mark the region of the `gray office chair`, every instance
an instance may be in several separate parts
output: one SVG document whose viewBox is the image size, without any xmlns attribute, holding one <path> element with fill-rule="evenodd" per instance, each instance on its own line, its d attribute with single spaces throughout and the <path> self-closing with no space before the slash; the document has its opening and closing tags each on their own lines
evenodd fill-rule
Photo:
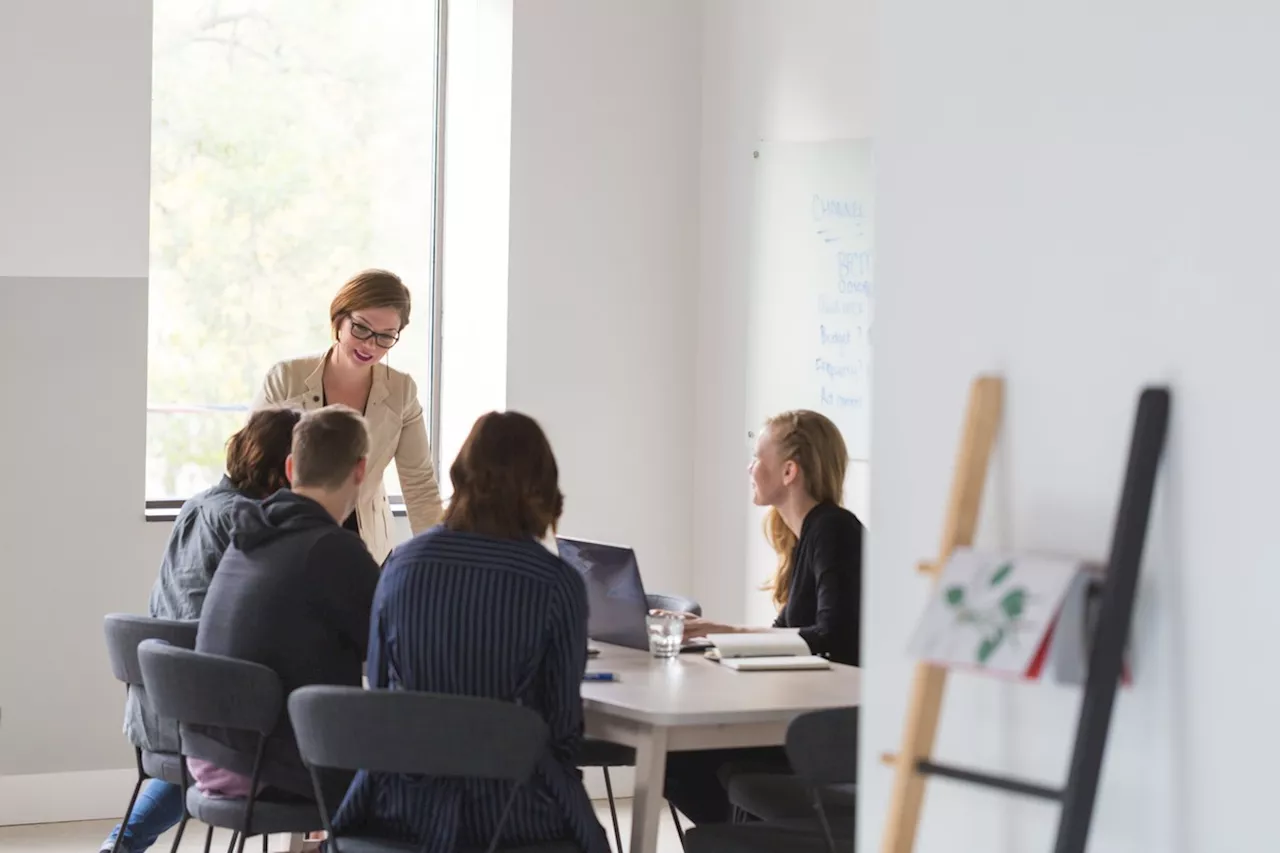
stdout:
<svg viewBox="0 0 1280 853">
<path fill-rule="evenodd" d="M 109 614 L 104 619 L 104 630 L 108 655 L 114 677 L 126 686 L 126 696 L 133 691 L 144 706 L 149 704 L 138 659 L 138 647 L 141 642 L 151 639 L 160 640 L 177 647 L 193 649 L 196 641 L 197 621 L 164 620 L 128 614 Z M 110 853 L 118 853 L 143 783 L 151 778 L 186 787 L 182 756 L 176 752 L 145 750 L 134 744 L 138 777 Z M 188 817 L 185 813 L 172 848 L 177 851 Z M 171 720 L 160 722 L 172 728 L 175 740 L 177 735 L 177 723 Z"/>
<path fill-rule="evenodd" d="M 210 826 L 233 830 L 238 853 L 242 853 L 249 836 L 262 835 L 265 849 L 269 833 L 304 833 L 320 829 L 325 822 L 314 802 L 277 802 L 260 796 L 262 767 L 268 737 L 276 730 L 284 709 L 283 689 L 276 672 L 258 664 L 174 647 L 151 639 L 139 645 L 138 656 L 145 687 L 156 713 L 178 721 L 184 757 L 211 760 L 188 742 L 189 726 L 201 726 L 248 732 L 257 736 L 256 754 L 251 774 L 251 794 L 245 798 L 205 797 L 194 784 L 186 788 L 186 813 Z M 206 841 L 205 853 L 209 851 L 211 839 Z"/>
<path fill-rule="evenodd" d="M 797 775 L 788 773 L 751 772 L 731 775 L 727 787 L 729 799 L 735 810 L 734 822 L 741 823 L 757 820 L 769 821 L 816 817 L 815 792 L 822 807 L 828 815 L 851 816 L 856 808 L 857 784 L 840 784 L 813 786 Z"/>
<path fill-rule="evenodd" d="M 815 711 L 797 717 L 787 729 L 786 753 L 795 775 L 776 774 L 763 789 L 752 790 L 747 801 L 762 813 L 785 816 L 758 822 L 697 826 L 688 832 L 685 840 L 687 853 L 761 853 L 778 850 L 812 853 L 838 853 L 853 850 L 855 813 L 852 799 L 856 783 L 857 745 L 857 708 Z M 739 780 L 735 806 L 743 808 L 743 783 Z M 729 781 L 731 801 L 735 795 L 735 777 Z M 810 802 L 807 811 L 799 806 L 802 797 Z"/>
<path fill-rule="evenodd" d="M 689 613 L 695 616 L 702 616 L 702 610 L 698 602 L 690 598 L 674 595 L 650 594 L 645 596 L 648 610 L 665 610 L 674 612 Z"/>
<path fill-rule="evenodd" d="M 796 756 L 809 773 L 805 775 L 782 773 L 746 773 L 733 775 L 728 782 L 729 798 L 735 809 L 757 819 L 768 821 L 818 817 L 820 812 L 843 818 L 852 818 L 856 805 L 857 709 L 837 709 L 804 715 L 802 724 L 789 731 L 788 756 Z"/>
<path fill-rule="evenodd" d="M 480 698 L 398 690 L 365 690 L 350 687 L 310 686 L 295 690 L 289 698 L 288 707 L 301 755 L 310 769 L 332 853 L 408 853 L 422 849 L 420 844 L 357 836 L 337 837 L 329 819 L 319 776 L 320 769 L 358 770 L 381 773 L 508 781 L 514 784 L 486 853 L 497 850 L 512 804 L 524 784 L 530 779 L 549 737 L 546 724 L 536 712 L 522 706 Z M 580 853 L 575 843 L 560 842 L 519 847 L 520 853 Z"/>
<path fill-rule="evenodd" d="M 577 761 L 579 768 L 600 768 L 603 774 L 618 853 L 623 853 L 624 847 L 609 768 L 634 766 L 636 759 L 634 749 L 623 745 L 589 738 L 584 740 Z M 690 613 L 696 616 L 702 616 L 702 610 L 698 602 L 682 596 L 658 594 L 650 594 L 645 596 L 648 610 L 665 610 L 676 612 Z M 673 805 L 669 807 L 679 836 L 683 842 L 683 830 L 678 812 Z"/>
</svg>

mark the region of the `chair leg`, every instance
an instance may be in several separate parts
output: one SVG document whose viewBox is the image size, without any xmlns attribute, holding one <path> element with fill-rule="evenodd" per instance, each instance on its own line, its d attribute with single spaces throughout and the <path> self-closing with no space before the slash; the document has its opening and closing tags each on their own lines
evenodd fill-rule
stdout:
<svg viewBox="0 0 1280 853">
<path fill-rule="evenodd" d="M 685 837 L 679 813 L 674 804 L 669 802 L 669 808 L 676 828 L 677 834 L 681 844 L 682 850 L 685 846 Z"/>
<path fill-rule="evenodd" d="M 170 853 L 178 853 L 182 838 L 190 816 L 186 811 L 184 803 L 183 815 L 180 821 L 174 840 L 172 844 Z"/>
<path fill-rule="evenodd" d="M 269 853 L 268 847 L 269 845 L 269 836 L 266 832 L 262 836 L 262 853 Z"/>
<path fill-rule="evenodd" d="M 190 781 L 185 757 L 180 757 L 179 763 L 181 783 L 182 805 L 182 816 L 170 853 L 177 853 L 187 825 L 191 817 L 187 803 L 187 795 L 189 791 Z M 205 853 L 209 853 L 212 839 L 213 826 L 209 826 L 206 838 Z"/>
<path fill-rule="evenodd" d="M 211 824 L 207 829 L 206 835 L 206 839 L 204 847 L 204 853 L 211 853 L 211 850 L 214 832 L 214 828 Z M 177 853 L 176 848 L 171 853 Z"/>
<path fill-rule="evenodd" d="M 613 790 L 612 787 L 609 769 L 607 766 L 600 769 L 602 769 L 612 821 L 616 842 L 616 849 L 617 853 L 624 853 L 623 843 Z"/>
<path fill-rule="evenodd" d="M 142 785 L 147 777 L 140 768 L 139 775 L 125 813 L 120 823 L 115 840 L 111 849 L 111 853 L 118 853 L 132 813 Z"/>
<path fill-rule="evenodd" d="M 239 831 L 234 831 L 228 846 L 227 853 L 232 853 L 235 851 L 237 842 L 240 840 L 240 835 Z"/>
</svg>

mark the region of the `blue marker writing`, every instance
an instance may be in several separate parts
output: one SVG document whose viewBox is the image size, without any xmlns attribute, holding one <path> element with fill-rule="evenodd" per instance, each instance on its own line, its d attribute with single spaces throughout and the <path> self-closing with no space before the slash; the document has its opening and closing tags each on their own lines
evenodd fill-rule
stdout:
<svg viewBox="0 0 1280 853">
<path fill-rule="evenodd" d="M 583 681 L 590 681 L 615 682 L 621 680 L 617 674 L 609 672 L 588 672 L 584 674 Z"/>
</svg>

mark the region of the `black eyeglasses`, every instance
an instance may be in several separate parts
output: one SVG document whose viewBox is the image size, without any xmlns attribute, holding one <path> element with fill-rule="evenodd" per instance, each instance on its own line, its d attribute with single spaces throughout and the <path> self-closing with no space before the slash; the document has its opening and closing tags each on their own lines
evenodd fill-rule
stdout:
<svg viewBox="0 0 1280 853">
<path fill-rule="evenodd" d="M 352 317 L 350 321 L 350 333 L 357 339 L 363 341 L 373 339 L 378 346 L 384 349 L 391 349 L 399 341 L 399 333 L 376 332 L 368 326 Z"/>
</svg>

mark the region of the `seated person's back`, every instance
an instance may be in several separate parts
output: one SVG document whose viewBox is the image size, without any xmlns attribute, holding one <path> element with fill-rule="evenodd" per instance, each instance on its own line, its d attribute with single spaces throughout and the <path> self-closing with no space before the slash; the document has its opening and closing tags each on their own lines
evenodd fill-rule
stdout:
<svg viewBox="0 0 1280 853">
<path fill-rule="evenodd" d="M 256 507 L 258 502 L 288 485 L 285 463 L 290 451 L 292 431 L 301 414 L 281 407 L 254 412 L 243 427 L 227 441 L 226 472 L 219 483 L 185 501 L 176 519 L 151 593 L 148 613 L 151 618 L 175 620 L 198 620 L 214 573 L 229 545 L 234 518 L 245 507 Z M 124 729 L 134 745 L 146 750 L 175 752 L 179 749 L 177 726 L 170 721 L 161 721 L 152 713 L 140 685 L 129 688 Z"/>
<path fill-rule="evenodd" d="M 281 491 L 260 504 L 241 507 L 235 523 L 231 547 L 226 551 L 209 588 L 198 629 L 197 650 L 262 664 L 279 674 L 286 698 L 293 689 L 312 684 L 360 686 L 368 638 L 369 614 L 379 570 L 359 536 L 341 526 L 359 490 L 368 443 L 363 419 L 345 407 L 328 407 L 304 416 L 295 430 L 289 475 L 294 489 Z M 203 758 L 191 762 L 197 783 L 216 779 L 214 793 L 243 794 L 254 763 L 256 735 L 202 728 L 191 739 Z M 288 716 L 282 709 L 279 726 L 269 739 L 262 774 L 264 785 L 305 797 L 313 793 L 309 776 L 300 758 Z"/>
<path fill-rule="evenodd" d="M 290 452 L 292 431 L 300 417 L 299 411 L 276 407 L 259 410 L 250 415 L 246 424 L 228 440 L 226 450 L 226 472 L 217 484 L 185 501 L 175 521 L 150 598 L 149 615 L 154 618 L 181 620 L 198 620 L 212 576 L 229 544 L 234 518 L 243 504 L 260 501 L 288 485 L 285 462 Z"/>
<path fill-rule="evenodd" d="M 550 728 L 550 743 L 530 783 L 518 793 L 501 838 L 503 846 L 569 839 L 592 853 L 609 849 L 574 763 L 584 729 L 580 687 L 586 663 L 586 594 L 580 576 L 537 541 L 559 518 L 561 504 L 553 456 L 538 425 L 522 414 L 488 414 L 477 423 L 451 470 L 455 491 L 444 524 L 398 548 L 387 562 L 375 597 L 368 673 L 372 686 L 480 697 L 521 704 L 540 713 Z M 491 838 L 512 788 L 508 783 L 488 780 L 406 779 L 399 776 L 360 773 L 338 818 L 338 831 L 427 843 L 430 850 L 453 850 L 455 845 L 485 847 Z"/>
<path fill-rule="evenodd" d="M 156 619 L 191 620 L 199 618 L 211 580 L 230 542 L 234 518 L 242 505 L 252 505 L 288 485 L 285 464 L 291 448 L 292 430 L 300 417 L 299 411 L 282 408 L 268 408 L 254 412 L 226 444 L 225 474 L 217 484 L 185 501 L 173 525 L 150 599 L 148 615 Z M 120 853 L 141 853 L 181 819 L 184 792 L 182 786 L 153 778 L 129 815 L 128 823 L 117 827 L 102 845 L 103 850 L 116 847 L 117 836 L 123 835 L 118 846 Z M 124 727 L 129 740 L 140 749 L 155 752 L 179 752 L 178 724 L 153 714 L 142 685 L 129 686 Z"/>
</svg>

